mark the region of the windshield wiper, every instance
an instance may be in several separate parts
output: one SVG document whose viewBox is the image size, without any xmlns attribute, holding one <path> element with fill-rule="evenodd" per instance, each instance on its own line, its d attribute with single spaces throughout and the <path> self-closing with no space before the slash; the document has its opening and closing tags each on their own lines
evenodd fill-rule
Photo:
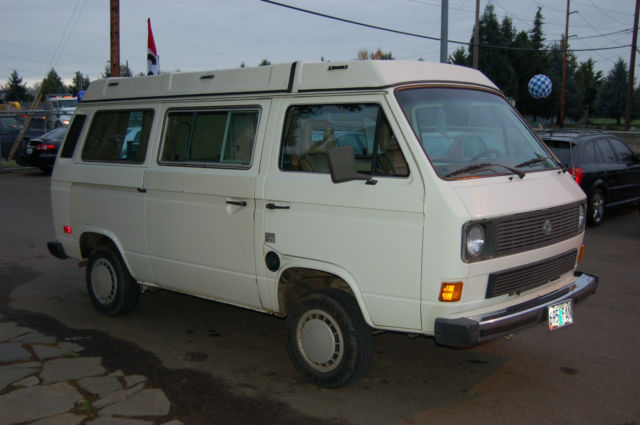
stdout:
<svg viewBox="0 0 640 425">
<path fill-rule="evenodd" d="M 521 163 L 514 166 L 517 168 L 525 167 L 534 165 L 546 160 L 547 158 L 540 156 L 537 157 L 532 159 Z"/>
<path fill-rule="evenodd" d="M 445 174 L 445 178 L 451 177 L 468 172 L 489 168 L 494 167 L 500 167 L 504 168 L 517 175 L 520 179 L 524 179 L 525 173 L 521 171 L 508 166 L 502 164 L 490 163 L 481 163 L 479 164 L 473 164 L 454 171 L 446 175 Z"/>
</svg>

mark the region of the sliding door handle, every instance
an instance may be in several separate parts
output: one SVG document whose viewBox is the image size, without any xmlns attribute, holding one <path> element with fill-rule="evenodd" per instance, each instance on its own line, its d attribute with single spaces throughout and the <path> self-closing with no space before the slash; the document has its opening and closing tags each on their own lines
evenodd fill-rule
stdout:
<svg viewBox="0 0 640 425">
<path fill-rule="evenodd" d="M 277 205 L 273 203 L 267 203 L 265 207 L 268 209 L 273 209 L 271 210 L 278 209 L 290 209 L 290 206 L 282 205 Z"/>
</svg>

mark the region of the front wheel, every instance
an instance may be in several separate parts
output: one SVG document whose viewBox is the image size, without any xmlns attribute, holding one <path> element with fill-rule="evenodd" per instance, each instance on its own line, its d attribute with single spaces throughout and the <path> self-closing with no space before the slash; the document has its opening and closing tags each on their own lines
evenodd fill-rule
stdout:
<svg viewBox="0 0 640 425">
<path fill-rule="evenodd" d="M 588 213 L 588 223 L 593 226 L 597 226 L 601 224 L 604 218 L 605 206 L 605 195 L 603 189 L 594 189 L 591 194 L 589 198 Z"/>
<path fill-rule="evenodd" d="M 99 312 L 107 316 L 114 316 L 123 315 L 132 311 L 137 306 L 140 294 L 139 284 L 130 274 L 119 253 L 110 246 L 99 246 L 90 255 L 86 273 L 86 282 L 89 295 L 94 305 Z"/>
<path fill-rule="evenodd" d="M 299 372 L 316 385 L 327 388 L 337 388 L 361 378 L 369 368 L 373 355 L 373 340 L 371 328 L 367 325 L 354 298 L 345 292 L 334 289 L 325 289 L 308 293 L 295 302 L 287 318 L 287 350 L 294 365 Z"/>
</svg>

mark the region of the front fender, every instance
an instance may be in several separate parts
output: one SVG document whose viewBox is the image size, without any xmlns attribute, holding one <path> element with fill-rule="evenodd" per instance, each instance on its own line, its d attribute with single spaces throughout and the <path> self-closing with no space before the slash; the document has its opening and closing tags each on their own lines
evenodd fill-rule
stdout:
<svg viewBox="0 0 640 425">
<path fill-rule="evenodd" d="M 374 326 L 370 313 L 362 295 L 361 289 L 354 277 L 346 270 L 334 264 L 299 257 L 281 256 L 281 266 L 277 273 L 275 283 L 280 282 L 283 274 L 288 270 L 296 268 L 315 270 L 331 274 L 342 280 L 349 287 L 357 302 L 364 319 L 369 326 Z M 280 285 L 276 284 L 273 289 L 274 291 L 272 299 L 278 299 Z"/>
</svg>

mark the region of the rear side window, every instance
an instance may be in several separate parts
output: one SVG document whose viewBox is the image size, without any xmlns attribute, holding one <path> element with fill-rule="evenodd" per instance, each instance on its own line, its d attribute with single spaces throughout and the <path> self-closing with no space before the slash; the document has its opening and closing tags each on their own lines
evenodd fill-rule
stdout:
<svg viewBox="0 0 640 425">
<path fill-rule="evenodd" d="M 160 162 L 165 163 L 178 163 L 186 165 L 215 165 L 245 167 L 250 166 L 258 121 L 259 110 L 210 110 L 206 111 L 172 111 L 168 113 L 166 122 L 165 137 Z"/>
<path fill-rule="evenodd" d="M 368 175 L 405 177 L 409 175 L 409 170 L 399 145 L 380 106 L 375 104 L 339 104 L 335 105 L 299 105 L 288 107 L 279 161 L 280 169 L 286 171 L 329 173 L 329 164 L 327 152 L 334 147 L 349 146 L 353 148 L 357 170 Z"/>
<path fill-rule="evenodd" d="M 633 153 L 630 148 L 625 145 L 624 143 L 619 140 L 615 139 L 609 139 L 609 140 L 613 147 L 620 161 L 624 163 L 629 163 L 633 162 Z"/>
<path fill-rule="evenodd" d="M 584 149 L 583 160 L 584 164 L 594 164 L 598 163 L 603 162 L 599 150 L 596 149 L 595 142 L 591 141 L 586 144 Z"/>
<path fill-rule="evenodd" d="M 616 163 L 617 161 L 616 155 L 608 140 L 604 139 L 600 139 L 596 141 L 597 145 L 601 152 L 605 163 Z"/>
<path fill-rule="evenodd" d="M 82 114 L 76 114 L 71 124 L 68 132 L 66 136 L 64 144 L 61 151 L 61 158 L 69 158 L 73 157 L 74 151 L 86 119 L 86 115 Z"/>
<path fill-rule="evenodd" d="M 145 158 L 154 111 L 149 110 L 128 110 L 126 111 L 100 111 L 95 114 L 82 153 L 82 160 L 89 161 L 119 162 L 134 163 L 142 163 Z"/>
</svg>

